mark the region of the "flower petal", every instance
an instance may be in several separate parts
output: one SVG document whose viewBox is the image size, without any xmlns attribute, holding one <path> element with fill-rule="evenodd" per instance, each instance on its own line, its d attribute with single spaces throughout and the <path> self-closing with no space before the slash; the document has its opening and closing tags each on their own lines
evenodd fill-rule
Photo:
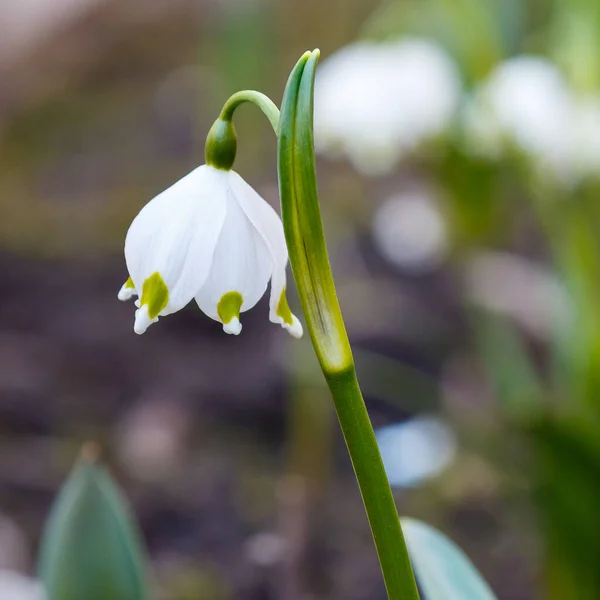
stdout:
<svg viewBox="0 0 600 600">
<path fill-rule="evenodd" d="M 279 324 L 295 338 L 300 339 L 303 334 L 303 327 L 299 320 L 290 310 L 286 295 L 285 282 L 285 269 L 283 272 L 283 284 L 280 283 L 281 276 L 276 279 L 274 274 L 271 286 L 271 301 L 274 297 L 274 290 L 280 290 L 278 302 L 274 312 L 271 310 L 270 317 L 271 322 Z"/>
<path fill-rule="evenodd" d="M 288 252 L 282 222 L 275 210 L 249 185 L 236 172 L 230 171 L 230 184 L 236 199 L 247 217 L 261 236 L 270 251 L 273 263 L 270 298 L 270 318 L 271 322 L 280 324 L 295 337 L 300 338 L 303 333 L 301 322 L 290 311 L 285 294 L 286 282 L 286 269 L 288 258 Z"/>
<path fill-rule="evenodd" d="M 118 299 L 122 301 L 127 301 L 138 295 L 132 280 L 130 276 L 124 284 L 123 284 L 118 293 Z"/>
<path fill-rule="evenodd" d="M 210 317 L 227 325 L 234 319 L 239 319 L 239 313 L 251 309 L 264 294 L 272 271 L 272 259 L 268 246 L 250 221 L 246 216 L 232 190 L 227 193 L 227 213 L 214 251 L 211 269 L 207 279 L 195 297 L 200 309 Z M 232 299 L 233 295 L 240 301 L 222 303 Z M 224 328 L 227 332 L 236 333 L 227 329 L 238 329 L 234 327 Z"/>
<path fill-rule="evenodd" d="M 140 212 L 130 227 L 125 241 L 125 254 L 128 270 L 136 290 L 143 290 L 147 279 L 158 273 L 168 290 L 167 302 L 159 314 L 166 315 L 183 308 L 194 296 L 208 277 L 214 249 L 222 227 L 226 212 L 227 173 L 205 165 L 196 169 L 149 202 Z M 142 294 L 142 308 L 145 301 Z"/>
<path fill-rule="evenodd" d="M 149 314 L 149 309 L 147 304 L 143 304 L 135 311 L 134 332 L 139 335 L 143 334 L 151 324 L 158 322 L 158 317 L 151 318 Z"/>
</svg>

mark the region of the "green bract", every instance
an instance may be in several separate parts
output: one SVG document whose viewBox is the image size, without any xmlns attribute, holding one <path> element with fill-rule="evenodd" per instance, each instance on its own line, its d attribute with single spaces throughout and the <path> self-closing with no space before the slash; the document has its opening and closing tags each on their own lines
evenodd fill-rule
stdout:
<svg viewBox="0 0 600 600">
<path fill-rule="evenodd" d="M 315 159 L 313 145 L 313 96 L 314 80 L 319 51 L 304 53 L 290 75 L 282 103 L 279 126 L 278 155 L 278 166 L 282 216 L 291 265 L 299 296 L 316 353 L 323 368 L 340 372 L 353 365 L 352 355 L 341 313 L 329 262 L 320 212 L 315 170 Z"/>
<path fill-rule="evenodd" d="M 279 111 L 272 101 L 265 95 L 253 90 L 244 90 L 232 95 L 225 104 L 219 117 L 212 126 L 207 136 L 205 147 L 205 154 L 206 164 L 222 170 L 230 170 L 234 163 L 237 150 L 237 138 L 233 122 L 233 116 L 236 109 L 243 103 L 251 102 L 261 109 L 270 122 L 273 129 L 277 131 L 279 115 Z"/>
<path fill-rule="evenodd" d="M 40 559 L 40 577 L 44 583 L 49 600 L 147 600 L 149 596 L 147 590 L 146 574 L 141 543 L 126 502 L 105 469 L 97 464 L 93 452 L 85 452 L 62 489 L 55 503 L 42 540 Z"/>
<path fill-rule="evenodd" d="M 207 136 L 205 147 L 205 156 L 206 164 L 219 169 L 228 170 L 233 166 L 237 151 L 237 138 L 234 126 L 230 119 L 219 118 L 213 124 Z"/>
</svg>

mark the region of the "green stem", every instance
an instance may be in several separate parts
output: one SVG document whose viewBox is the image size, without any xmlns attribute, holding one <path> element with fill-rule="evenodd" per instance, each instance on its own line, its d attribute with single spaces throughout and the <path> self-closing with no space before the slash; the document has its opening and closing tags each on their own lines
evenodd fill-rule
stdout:
<svg viewBox="0 0 600 600">
<path fill-rule="evenodd" d="M 419 597 L 394 501 L 377 443 L 356 376 L 354 362 L 337 297 L 326 246 L 317 193 L 313 136 L 314 78 L 319 52 L 305 53 L 290 75 L 282 103 L 278 143 L 278 167 L 283 223 L 294 278 L 313 345 L 333 397 L 336 410 L 362 497 L 378 554 L 389 600 L 418 600 Z"/>
<path fill-rule="evenodd" d="M 261 109 L 269 121 L 276 135 L 278 134 L 279 110 L 275 104 L 264 94 L 253 90 L 244 90 L 233 94 L 226 102 L 223 107 L 219 118 L 226 121 L 231 121 L 235 110 L 240 105 L 246 102 L 251 102 Z"/>
<path fill-rule="evenodd" d="M 389 599 L 394 600 L 418 600 L 419 598 L 396 508 L 370 419 L 363 399 L 356 375 L 354 365 L 343 372 L 324 373 L 332 394 L 337 414 L 355 473 L 376 547 Z"/>
</svg>

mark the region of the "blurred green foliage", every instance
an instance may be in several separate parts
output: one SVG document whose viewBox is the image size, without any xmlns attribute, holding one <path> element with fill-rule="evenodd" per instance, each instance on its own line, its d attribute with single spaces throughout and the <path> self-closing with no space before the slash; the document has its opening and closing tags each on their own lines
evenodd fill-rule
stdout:
<svg viewBox="0 0 600 600">
<path fill-rule="evenodd" d="M 40 576 L 50 600 L 107 600 L 149 600 L 145 559 L 138 533 L 128 506 L 105 469 L 97 463 L 96 448 L 87 446 L 74 470 L 60 492 L 48 521 L 40 552 Z"/>
</svg>

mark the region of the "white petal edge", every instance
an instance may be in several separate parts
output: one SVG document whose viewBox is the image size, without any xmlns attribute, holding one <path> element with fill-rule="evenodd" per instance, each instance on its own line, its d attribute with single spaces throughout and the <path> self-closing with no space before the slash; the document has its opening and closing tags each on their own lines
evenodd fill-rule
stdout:
<svg viewBox="0 0 600 600">
<path fill-rule="evenodd" d="M 117 296 L 120 301 L 130 301 L 133 297 L 138 295 L 135 288 L 127 285 L 128 284 L 123 284 L 119 291 Z"/>
<path fill-rule="evenodd" d="M 298 339 L 302 338 L 303 334 L 303 329 L 302 325 L 299 320 L 296 316 L 292 314 L 292 324 L 287 323 L 283 321 L 282 317 L 277 317 L 279 320 L 276 322 L 278 323 L 295 338 Z"/>
<path fill-rule="evenodd" d="M 137 309 L 135 313 L 134 332 L 139 335 L 143 334 L 151 324 L 158 322 L 158 317 L 154 318 L 155 319 L 150 318 L 147 305 L 143 305 Z"/>
<path fill-rule="evenodd" d="M 234 335 L 239 335 L 242 329 L 242 325 L 238 318 L 234 317 L 228 322 L 230 323 L 223 324 L 223 329 L 226 333 Z"/>
</svg>

